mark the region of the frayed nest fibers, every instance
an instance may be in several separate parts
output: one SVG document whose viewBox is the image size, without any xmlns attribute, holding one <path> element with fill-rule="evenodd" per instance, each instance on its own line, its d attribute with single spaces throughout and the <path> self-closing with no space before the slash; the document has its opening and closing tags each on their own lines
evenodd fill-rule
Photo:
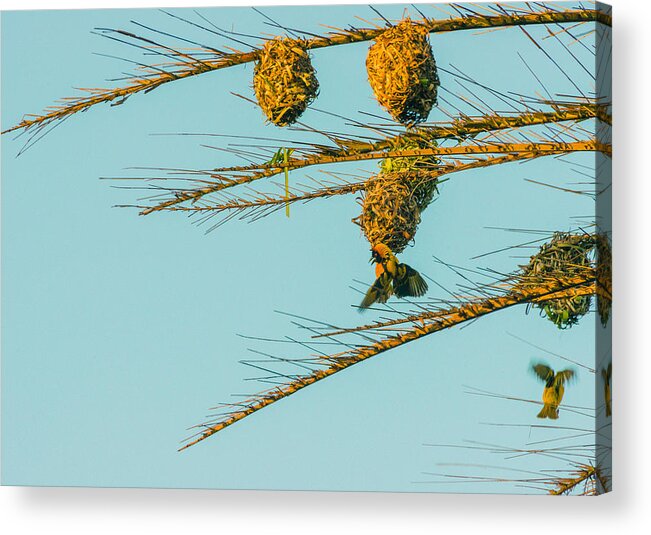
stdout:
<svg viewBox="0 0 651 535">
<path fill-rule="evenodd" d="M 431 202 L 437 190 L 435 181 L 428 172 L 393 172 L 391 173 L 381 173 L 367 181 L 362 201 L 362 214 L 357 220 L 372 247 L 382 242 L 395 253 L 401 253 L 414 237 L 418 226 L 421 220 L 421 213 Z"/>
<path fill-rule="evenodd" d="M 543 245 L 538 253 L 531 257 L 529 264 L 522 267 L 524 272 L 520 285 L 534 285 L 553 278 L 564 278 L 584 274 L 586 269 L 592 269 L 590 254 L 595 246 L 594 237 L 588 235 L 584 236 L 579 236 L 566 233 L 556 232 L 550 242 Z M 592 296 L 586 295 L 544 301 L 533 305 L 541 310 L 541 315 L 545 316 L 560 329 L 568 328 L 578 323 L 579 319 L 589 312 Z"/>
<path fill-rule="evenodd" d="M 319 84 L 304 41 L 277 37 L 266 42 L 255 64 L 253 82 L 255 94 L 259 105 L 269 120 L 278 126 L 288 126 L 296 121 L 318 94 Z"/>
<path fill-rule="evenodd" d="M 414 23 L 409 19 L 405 19 L 379 35 L 369 50 L 366 62 L 368 79 L 377 100 L 390 114 L 398 122 L 409 125 L 418 123 L 426 120 L 432 108 L 437 102 L 437 93 L 440 82 L 438 77 L 435 59 L 429 42 L 427 29 L 420 25 Z"/>
</svg>

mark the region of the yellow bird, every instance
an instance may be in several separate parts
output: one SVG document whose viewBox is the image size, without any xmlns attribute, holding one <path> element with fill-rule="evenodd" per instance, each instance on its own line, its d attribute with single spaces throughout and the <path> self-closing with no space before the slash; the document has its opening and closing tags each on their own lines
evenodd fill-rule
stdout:
<svg viewBox="0 0 651 535">
<path fill-rule="evenodd" d="M 545 382 L 545 386 L 542 397 L 543 407 L 537 416 L 540 418 L 558 419 L 559 411 L 559 407 L 563 398 L 565 388 L 564 385 L 575 376 L 575 371 L 568 369 L 555 373 L 551 368 L 544 364 L 539 363 L 533 366 L 532 368 L 537 377 Z"/>
<path fill-rule="evenodd" d="M 419 273 L 408 265 L 399 262 L 397 258 L 387 246 L 381 243 L 373 246 L 371 261 L 376 263 L 375 271 L 376 279 L 374 283 L 369 289 L 359 307 L 362 311 L 377 302 L 384 303 L 394 294 L 400 298 L 409 296 L 420 297 L 424 295 L 428 289 L 427 283 Z"/>
<path fill-rule="evenodd" d="M 602 377 L 604 381 L 604 395 L 606 411 L 606 417 L 611 417 L 612 413 L 611 390 L 612 366 L 612 361 L 608 365 L 607 369 L 601 369 Z"/>
</svg>

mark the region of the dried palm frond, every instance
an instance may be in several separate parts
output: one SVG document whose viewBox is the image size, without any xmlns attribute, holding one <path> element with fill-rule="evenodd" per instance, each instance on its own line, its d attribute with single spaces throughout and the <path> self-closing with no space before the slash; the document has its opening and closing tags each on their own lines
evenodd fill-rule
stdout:
<svg viewBox="0 0 651 535">
<path fill-rule="evenodd" d="M 148 65 L 137 62 L 137 72 L 129 77 L 123 86 L 111 88 L 85 88 L 82 95 L 63 99 L 57 104 L 48 108 L 41 114 L 25 114 L 20 122 L 2 132 L 6 133 L 18 130 L 31 131 L 26 147 L 40 138 L 45 129 L 53 123 L 101 103 L 121 104 L 133 95 L 139 93 L 148 93 L 165 84 L 221 69 L 256 61 L 261 53 L 261 48 L 243 52 L 225 46 L 226 50 L 202 45 L 198 50 L 187 51 L 158 41 L 158 37 L 169 33 L 138 25 L 154 32 L 156 36 L 145 37 L 126 30 L 99 28 L 99 32 L 110 39 L 145 50 L 147 54 L 154 54 L 164 61 Z M 426 18 L 413 22 L 431 33 L 544 24 L 578 23 L 596 21 L 609 26 L 613 23 L 611 15 L 602 9 L 576 9 L 560 10 L 539 4 L 525 8 L 493 10 L 493 14 L 480 14 L 459 5 L 461 16 L 442 20 Z M 334 31 L 328 35 L 310 37 L 306 42 L 306 48 L 310 50 L 377 39 L 385 30 L 381 28 L 351 28 Z M 198 23 L 170 14 L 174 18 L 206 31 L 212 37 L 217 33 L 214 28 L 203 26 L 206 19 Z"/>
<path fill-rule="evenodd" d="M 414 23 L 408 18 L 385 31 L 375 39 L 374 44 L 370 47 L 366 61 L 368 79 L 377 100 L 397 122 L 412 125 L 426 120 L 432 107 L 436 105 L 438 88 L 440 84 L 435 61 L 428 37 L 428 31 L 424 26 Z"/>
<path fill-rule="evenodd" d="M 580 488 L 578 494 L 583 496 L 598 495 L 609 490 L 609 482 L 607 478 L 603 476 L 599 468 L 589 464 L 579 464 L 569 475 L 549 479 L 546 483 L 551 487 L 548 492 L 552 495 L 567 495 Z"/>
<path fill-rule="evenodd" d="M 544 146 L 531 141 L 554 142 L 554 147 L 565 147 L 569 151 L 586 150 L 577 145 L 584 133 L 601 141 L 600 133 L 608 129 L 611 122 L 610 109 L 607 98 L 594 98 L 584 95 L 554 99 L 543 86 L 540 90 L 548 93 L 548 97 L 519 95 L 515 99 L 510 91 L 500 91 L 490 87 L 454 67 L 454 71 L 444 70 L 466 93 L 460 94 L 444 89 L 465 105 L 451 105 L 453 109 L 443 111 L 453 119 L 450 123 L 441 123 L 411 128 L 404 132 L 400 126 L 393 124 L 365 124 L 355 121 L 355 126 L 373 131 L 373 136 L 363 137 L 332 132 L 323 132 L 306 126 L 297 130 L 325 136 L 329 143 L 307 143 L 302 140 L 291 146 L 294 156 L 281 163 L 278 159 L 269 158 L 269 146 L 244 145 L 254 151 L 230 149 L 233 153 L 246 159 L 251 165 L 232 166 L 203 171 L 192 172 L 194 177 L 201 173 L 208 179 L 197 181 L 199 188 L 187 187 L 193 181 L 189 178 L 181 189 L 167 188 L 172 194 L 166 199 L 159 195 L 155 206 L 144 208 L 143 214 L 170 208 L 186 201 L 190 204 L 211 193 L 308 166 L 381 158 L 396 157 L 394 150 L 416 141 L 426 148 L 438 139 L 456 139 L 475 148 L 443 147 L 439 155 L 466 154 L 488 151 L 497 144 L 513 147 L 537 146 L 542 150 Z M 578 122 L 590 118 L 598 118 L 597 133 L 582 127 Z M 590 57 L 586 61 L 572 54 L 586 72 L 595 54 L 585 47 Z M 606 155 L 610 154 L 610 144 L 605 142 L 598 145 Z M 506 103 L 514 112 L 497 112 Z M 534 129 L 535 125 L 549 125 L 555 123 L 552 127 Z M 482 116 L 468 116 L 478 111 L 486 113 Z M 558 68 L 557 59 L 549 55 L 550 60 Z M 574 121 L 563 126 L 555 124 L 563 121 Z M 468 83 L 475 87 L 471 90 L 467 88 Z M 561 69 L 562 75 L 570 75 Z M 384 139 L 377 139 L 378 133 Z M 405 153 L 404 158 L 412 157 Z"/>
<path fill-rule="evenodd" d="M 310 327 L 304 327 L 316 333 L 315 337 L 324 338 L 330 343 L 341 344 L 343 351 L 329 354 L 321 352 L 306 358 L 294 359 L 272 357 L 272 362 L 290 364 L 294 363 L 302 369 L 311 370 L 306 375 L 275 372 L 267 367 L 256 365 L 254 366 L 272 374 L 264 379 L 273 384 L 273 388 L 254 395 L 240 404 L 224 404 L 229 410 L 206 423 L 199 425 L 200 431 L 180 449 L 185 449 L 204 440 L 231 425 L 280 400 L 290 396 L 302 389 L 358 363 L 426 336 L 516 305 L 553 299 L 563 299 L 594 294 L 595 290 L 596 270 L 590 266 L 572 273 L 538 277 L 540 283 L 523 285 L 519 274 L 508 276 L 501 288 L 493 285 L 487 288 L 478 288 L 480 295 L 468 298 L 455 306 L 420 306 L 420 312 L 396 321 L 379 322 L 364 328 L 370 333 L 362 335 L 367 343 L 347 343 L 339 339 L 339 335 L 348 335 L 359 332 L 359 328 L 345 329 L 334 332 L 319 333 Z M 298 343 L 309 348 L 312 342 Z M 333 327 L 318 321 L 319 326 Z M 496 295 L 486 296 L 490 290 Z"/>
<path fill-rule="evenodd" d="M 498 455 L 510 461 L 509 466 L 494 466 L 460 463 L 438 463 L 442 466 L 458 466 L 472 468 L 496 469 L 500 472 L 516 472 L 527 475 L 516 477 L 505 475 L 484 476 L 473 474 L 424 472 L 428 475 L 433 475 L 445 478 L 441 481 L 422 481 L 421 483 L 433 484 L 447 482 L 454 480 L 460 483 L 508 483 L 520 488 L 524 487 L 552 495 L 596 496 L 611 491 L 611 481 L 609 463 L 599 459 L 595 451 L 594 445 L 585 444 L 585 437 L 595 437 L 594 429 L 570 426 L 495 423 L 491 425 L 503 427 L 521 427 L 528 430 L 529 437 L 534 429 L 556 435 L 551 438 L 528 443 L 522 447 L 505 446 L 473 440 L 472 445 L 430 444 L 425 445 L 443 448 L 472 449 L 476 455 L 487 454 Z M 527 469 L 517 468 L 516 458 L 527 457 Z M 532 457 L 539 460 L 538 468 L 532 469 Z M 552 462 L 562 464 L 557 468 L 548 468 Z M 542 444 L 555 443 L 543 448 Z M 583 415 L 593 420 L 594 416 Z"/>
<path fill-rule="evenodd" d="M 188 178 L 201 186 L 195 188 L 177 189 L 153 184 L 142 188 L 128 187 L 128 189 L 143 189 L 157 194 L 146 199 L 157 204 L 159 210 L 182 212 L 200 216 L 193 221 L 197 224 L 203 224 L 218 216 L 218 221 L 208 228 L 207 233 L 233 218 L 255 220 L 275 212 L 288 204 L 363 192 L 369 184 L 360 176 L 324 172 L 327 179 L 309 177 L 309 184 L 296 183 L 281 196 L 265 191 L 249 189 L 245 194 L 231 194 L 230 188 L 260 179 L 247 174 L 234 178 L 225 175 L 214 177 L 212 181 Z M 437 184 L 441 177 L 473 169 L 480 169 L 509 163 L 529 161 L 545 156 L 585 150 L 599 150 L 600 146 L 592 142 L 562 143 L 551 146 L 535 145 L 536 149 L 532 152 L 525 151 L 494 155 L 483 155 L 488 151 L 480 146 L 473 154 L 439 163 L 436 169 L 430 170 L 425 165 L 418 173 L 418 181 Z M 384 155 L 396 159 L 431 157 L 437 149 L 418 151 L 386 151 Z M 152 206 L 145 204 L 126 204 L 119 207 L 140 209 L 142 214 L 152 213 Z M 410 181 L 410 173 L 404 173 L 403 181 Z M 175 180 L 167 177 L 158 178 L 152 180 Z M 600 147 L 609 152 L 609 147 Z"/>
<path fill-rule="evenodd" d="M 611 154 L 611 146 L 599 143 L 594 140 L 544 143 L 479 143 L 475 140 L 471 143 L 448 147 L 440 147 L 430 144 L 430 148 L 416 149 L 392 150 L 360 153 L 346 153 L 334 156 L 325 155 L 314 158 L 294 158 L 285 162 L 255 164 L 250 166 L 222 168 L 209 171 L 190 172 L 190 180 L 197 181 L 198 187 L 181 189 L 171 188 L 161 188 L 157 185 L 151 188 L 156 192 L 155 205 L 149 206 L 138 205 L 143 216 L 158 211 L 195 211 L 196 203 L 204 197 L 235 187 L 280 174 L 286 169 L 293 170 L 314 165 L 324 165 L 343 162 L 356 162 L 377 159 L 408 159 L 429 158 L 434 161 L 442 157 L 464 157 L 470 159 L 469 163 L 454 162 L 437 165 L 437 169 L 431 169 L 433 165 L 424 165 L 421 172 L 431 175 L 439 175 L 465 169 L 486 166 L 513 161 L 571 152 L 600 151 L 607 155 Z M 504 154 L 504 157 L 482 158 L 485 154 Z M 346 189 L 347 193 L 364 189 L 364 183 L 355 189 Z M 209 175 L 208 179 L 196 179 L 197 175 Z M 209 205 L 205 205 L 199 211 L 209 210 Z M 159 195 L 165 195 L 169 198 L 161 199 Z M 178 206 L 187 202 L 188 206 Z"/>
<path fill-rule="evenodd" d="M 286 126 L 294 123 L 316 97 L 318 93 L 319 84 L 316 76 L 316 72 L 311 63 L 305 40 L 299 40 L 279 37 L 268 41 L 261 50 L 255 63 L 253 83 L 254 89 L 259 105 L 269 120 L 278 126 Z"/>
</svg>

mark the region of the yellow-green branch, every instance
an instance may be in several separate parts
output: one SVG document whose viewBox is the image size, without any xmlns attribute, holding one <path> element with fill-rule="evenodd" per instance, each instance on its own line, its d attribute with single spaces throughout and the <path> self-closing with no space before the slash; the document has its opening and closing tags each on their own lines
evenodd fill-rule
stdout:
<svg viewBox="0 0 651 535">
<path fill-rule="evenodd" d="M 276 205 L 281 203 L 305 201 L 332 196 L 349 194 L 361 191 L 365 188 L 366 182 L 358 182 L 332 187 L 324 187 L 312 192 L 301 195 L 295 195 L 278 199 L 262 195 L 262 198 L 250 200 L 244 199 L 235 199 L 219 205 L 198 206 L 194 205 L 188 206 L 177 206 L 173 203 L 167 206 L 165 210 L 172 211 L 203 212 L 210 211 L 219 211 L 237 209 L 256 208 Z M 480 159 L 467 163 L 456 162 L 448 165 L 442 165 L 438 169 L 430 171 L 422 171 L 423 174 L 427 173 L 432 180 L 437 180 L 445 175 L 472 169 L 482 168 L 511 162 L 537 158 L 544 154 L 518 153 Z M 149 210 L 150 207 L 135 205 L 120 205 L 119 207 Z M 185 198 L 195 203 L 202 196 L 208 193 L 214 193 L 202 189 L 203 195 Z M 179 197 L 186 195 L 193 195 L 200 192 L 196 190 L 192 192 L 174 192 Z"/>
<path fill-rule="evenodd" d="M 378 153 L 355 154 L 342 156 L 323 156 L 318 163 L 324 165 L 345 162 L 375 160 L 373 159 L 433 156 L 468 156 L 490 154 L 505 154 L 509 157 L 498 159 L 484 159 L 460 165 L 444 166 L 431 172 L 432 179 L 451 172 L 503 163 L 520 159 L 530 159 L 555 154 L 588 151 L 598 151 L 610 156 L 612 155 L 612 146 L 595 140 L 586 140 L 567 143 L 491 143 L 460 145 L 452 147 L 436 147 L 428 149 L 391 150 Z M 247 206 L 226 206 L 222 208 L 211 206 L 204 207 L 192 206 L 178 207 L 183 202 L 195 202 L 207 195 L 218 192 L 224 189 L 253 182 L 262 178 L 279 174 L 291 164 L 278 163 L 273 165 L 273 173 L 252 175 L 230 179 L 195 190 L 173 192 L 174 197 L 155 206 L 142 207 L 141 215 L 146 215 L 156 211 L 166 210 L 171 211 L 204 211 L 234 208 L 244 208 Z M 336 188 L 328 188 L 317 194 L 302 196 L 303 199 L 349 193 L 363 189 L 365 183 L 357 183 Z M 289 197 L 284 202 L 292 202 L 302 199 Z M 272 204 L 274 203 L 262 201 L 255 204 Z M 291 169 L 298 169 L 298 165 Z"/>
<path fill-rule="evenodd" d="M 367 331 L 373 331 L 385 329 L 407 324 L 414 324 L 425 321 L 429 321 L 448 315 L 448 310 L 436 310 L 438 311 L 423 312 L 392 320 L 363 325 L 356 327 L 340 329 L 335 331 L 330 331 L 322 334 L 314 335 L 313 338 L 320 338 L 336 336 Z M 595 288 L 588 286 L 579 286 L 577 287 L 563 290 L 553 294 L 549 294 L 539 298 L 531 298 L 530 303 L 537 303 L 557 299 L 565 299 L 595 294 Z"/>
<path fill-rule="evenodd" d="M 240 172 L 262 170 L 261 178 L 275 175 L 286 169 L 293 170 L 309 166 L 332 162 L 331 158 L 346 157 L 400 148 L 410 141 L 425 141 L 434 142 L 444 139 L 461 139 L 482 133 L 554 123 L 576 121 L 596 118 L 611 126 L 612 117 L 608 112 L 609 105 L 590 103 L 578 103 L 574 105 L 561 107 L 553 103 L 549 103 L 556 110 L 549 112 L 526 112 L 513 116 L 505 116 L 497 114 L 488 114 L 481 116 L 465 116 L 456 118 L 450 123 L 425 126 L 385 139 L 371 142 L 334 139 L 341 149 L 322 149 L 303 157 L 291 158 L 281 166 L 273 165 L 268 162 L 243 166 L 234 166 L 212 169 L 213 173 L 228 172 Z"/>
</svg>

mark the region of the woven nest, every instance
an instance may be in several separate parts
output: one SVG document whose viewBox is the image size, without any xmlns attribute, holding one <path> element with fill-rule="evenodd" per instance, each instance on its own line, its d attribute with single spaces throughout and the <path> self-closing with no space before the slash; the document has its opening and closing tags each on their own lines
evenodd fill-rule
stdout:
<svg viewBox="0 0 651 535">
<path fill-rule="evenodd" d="M 594 248 L 595 244 L 593 236 L 578 236 L 570 234 L 557 232 L 549 242 L 543 245 L 538 253 L 531 257 L 529 264 L 522 267 L 524 272 L 521 285 L 534 285 L 553 278 L 564 278 L 584 274 L 586 269 L 592 269 L 590 254 Z M 541 309 L 541 315 L 545 316 L 560 329 L 568 328 L 578 323 L 579 319 L 589 312 L 592 297 L 588 295 L 549 300 L 532 305 Z"/>
<path fill-rule="evenodd" d="M 253 83 L 255 93 L 259 105 L 269 120 L 278 126 L 285 126 L 294 123 L 317 96 L 319 86 L 315 70 L 312 65 L 306 48 L 305 41 L 277 37 L 266 42 L 255 64 Z"/>
<path fill-rule="evenodd" d="M 599 235 L 597 239 L 597 267 L 596 271 L 597 279 L 597 308 L 601 322 L 604 327 L 607 325 L 611 310 L 612 302 L 610 297 L 612 292 L 612 254 L 609 241 L 605 235 Z"/>
<path fill-rule="evenodd" d="M 426 120 L 432 107 L 436 105 L 439 82 L 435 60 L 428 39 L 427 29 L 420 25 L 415 24 L 409 19 L 404 19 L 395 26 L 383 32 L 369 49 L 366 63 L 368 79 L 377 100 L 390 114 L 397 121 L 404 124 L 415 124 Z"/>
<path fill-rule="evenodd" d="M 414 237 L 418 226 L 421 220 L 421 213 L 431 202 L 437 190 L 436 183 L 427 172 L 408 172 L 381 173 L 367 181 L 362 201 L 362 214 L 356 221 L 361 226 L 366 237 L 372 246 L 382 243 L 389 247 L 394 253 L 401 253 Z"/>
</svg>

